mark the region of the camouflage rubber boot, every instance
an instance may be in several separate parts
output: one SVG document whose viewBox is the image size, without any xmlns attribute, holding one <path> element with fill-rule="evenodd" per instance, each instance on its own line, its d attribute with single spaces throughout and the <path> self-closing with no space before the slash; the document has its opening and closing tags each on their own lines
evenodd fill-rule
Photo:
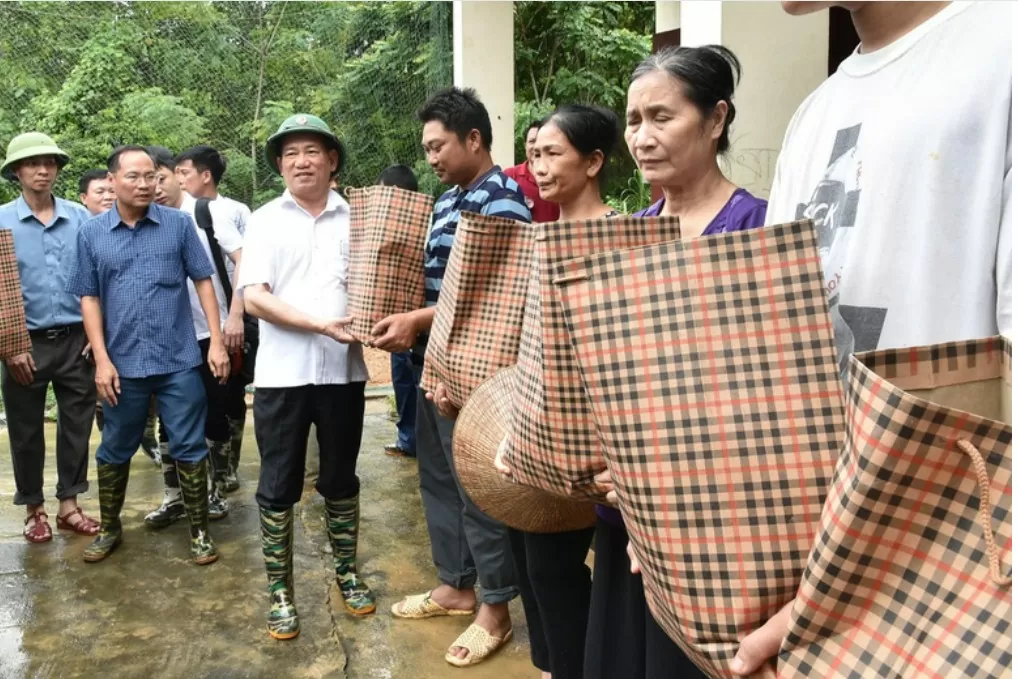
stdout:
<svg viewBox="0 0 1018 679">
<path fill-rule="evenodd" d="M 164 496 L 161 506 L 147 515 L 144 520 L 147 525 L 155 530 L 167 527 L 186 515 L 185 509 L 180 490 L 180 485 L 175 462 L 168 455 L 163 458 Z"/>
<path fill-rule="evenodd" d="M 208 512 L 210 520 L 219 520 L 225 518 L 229 512 L 229 504 L 226 499 L 223 487 L 223 482 L 229 458 L 229 441 L 223 441 L 219 442 L 207 440 L 209 451 L 208 459 L 209 463 L 208 496 Z"/>
<path fill-rule="evenodd" d="M 337 584 L 343 597 L 347 610 L 354 615 L 366 615 L 374 612 L 376 608 L 374 596 L 369 588 L 358 576 L 356 561 L 359 521 L 359 496 L 341 500 L 325 500 L 327 527 L 332 549 Z"/>
<path fill-rule="evenodd" d="M 130 461 L 123 464 L 110 464 L 98 463 L 97 468 L 97 477 L 101 519 L 100 532 L 85 550 L 83 556 L 85 562 L 97 562 L 106 558 L 122 542 L 122 527 L 120 515 L 124 503 L 130 470 Z"/>
<path fill-rule="evenodd" d="M 207 457 L 196 463 L 177 462 L 177 467 L 183 499 L 190 526 L 190 550 L 192 558 L 197 565 L 205 565 L 215 562 L 219 557 L 217 549 L 208 531 L 209 514 L 207 485 L 208 469 Z"/>
<path fill-rule="evenodd" d="M 266 569 L 270 607 L 266 620 L 268 632 L 273 638 L 281 640 L 291 639 L 297 636 L 300 630 L 299 619 L 294 596 L 293 569 L 293 508 L 283 511 L 276 511 L 260 508 L 260 516 L 263 556 Z"/>
<path fill-rule="evenodd" d="M 223 490 L 227 493 L 231 493 L 239 489 L 239 485 L 238 472 L 240 455 L 244 432 L 246 418 L 236 419 L 229 419 L 231 435 L 229 457 L 229 461 L 226 474 L 224 477 L 224 483 Z"/>
<path fill-rule="evenodd" d="M 162 464 L 159 442 L 156 435 L 157 417 L 152 411 L 146 419 L 146 423 L 141 444 L 142 449 L 146 456 L 156 464 Z"/>
</svg>

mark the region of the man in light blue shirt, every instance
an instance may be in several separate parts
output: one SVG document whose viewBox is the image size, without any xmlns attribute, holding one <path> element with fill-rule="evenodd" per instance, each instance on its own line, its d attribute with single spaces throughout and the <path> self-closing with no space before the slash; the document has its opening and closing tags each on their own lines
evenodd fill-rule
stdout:
<svg viewBox="0 0 1018 679">
<path fill-rule="evenodd" d="M 49 137 L 36 131 L 17 136 L 10 142 L 0 173 L 7 180 L 21 184 L 21 196 L 0 208 L 0 229 L 12 230 L 24 302 L 27 328 L 32 340 L 32 352 L 9 358 L 0 367 L 0 384 L 8 420 L 8 432 L 16 485 L 15 504 L 27 507 L 24 536 L 32 544 L 52 540 L 52 531 L 44 508 L 43 477 L 45 457 L 44 416 L 47 389 L 52 383 L 58 406 L 56 496 L 59 502 L 57 527 L 85 535 L 96 535 L 99 523 L 84 514 L 77 504 L 77 495 L 87 491 L 88 448 L 96 396 L 93 367 L 84 354 L 87 342 L 82 323 L 79 297 L 65 291 L 71 268 L 76 260 L 78 229 L 90 216 L 82 206 L 53 196 L 52 188 L 60 168 L 68 162 L 68 156 Z"/>
</svg>

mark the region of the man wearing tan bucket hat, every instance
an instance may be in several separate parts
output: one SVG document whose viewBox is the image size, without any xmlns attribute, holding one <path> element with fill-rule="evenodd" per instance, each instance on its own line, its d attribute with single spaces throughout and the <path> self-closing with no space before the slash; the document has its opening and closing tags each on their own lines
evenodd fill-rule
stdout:
<svg viewBox="0 0 1018 679">
<path fill-rule="evenodd" d="M 27 506 L 24 537 L 33 544 L 52 540 L 52 531 L 45 511 L 43 490 L 45 453 L 44 414 L 47 389 L 52 383 L 58 404 L 56 496 L 60 503 L 56 527 L 84 535 L 96 535 L 100 524 L 80 511 L 76 497 L 87 490 L 88 447 L 96 398 L 93 366 L 85 357 L 86 340 L 78 297 L 64 290 L 76 257 L 78 229 L 90 216 L 79 204 L 54 197 L 52 188 L 61 168 L 70 160 L 50 137 L 39 132 L 28 132 L 11 139 L 0 173 L 6 180 L 20 184 L 21 194 L 16 200 L 0 207 L 0 229 L 12 230 L 27 324 L 32 343 L 32 352 L 8 358 L 0 368 L 0 384 L 7 413 L 10 444 L 16 487 L 14 504 Z"/>
</svg>

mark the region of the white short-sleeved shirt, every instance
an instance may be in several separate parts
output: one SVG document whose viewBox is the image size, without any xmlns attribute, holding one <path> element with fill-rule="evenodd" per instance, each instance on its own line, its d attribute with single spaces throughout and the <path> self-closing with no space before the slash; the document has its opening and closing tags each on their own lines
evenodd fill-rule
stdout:
<svg viewBox="0 0 1018 679">
<path fill-rule="evenodd" d="M 218 193 L 215 198 L 210 201 L 210 210 L 212 211 L 214 219 L 222 218 L 229 221 L 242 237 L 245 233 L 248 221 L 252 213 L 248 206 L 238 201 Z"/>
<path fill-rule="evenodd" d="M 251 215 L 251 209 L 243 203 L 218 193 L 215 198 L 210 201 L 209 208 L 218 234 L 219 224 L 227 222 L 231 223 L 241 237 L 245 234 L 248 221 Z M 232 282 L 234 275 L 234 264 L 228 257 L 226 262 L 227 272 Z"/>
<path fill-rule="evenodd" d="M 242 248 L 243 242 L 242 236 L 236 229 L 233 221 L 224 217 L 218 212 L 211 209 L 215 201 L 210 201 L 210 212 L 213 218 L 213 230 L 222 251 L 229 273 L 232 269 L 231 254 Z M 210 337 L 210 330 L 193 283 L 189 278 L 187 283 L 195 333 L 198 341 Z M 207 237 L 203 229 L 199 227 L 195 216 L 196 200 L 185 192 L 180 209 L 190 215 L 202 245 L 210 261 L 215 266 Z M 224 325 L 229 311 L 225 292 L 217 272 L 212 278 L 220 313 L 220 328 Z"/>
<path fill-rule="evenodd" d="M 249 220 L 244 241 L 244 257 L 240 275 L 240 286 L 267 285 L 274 296 L 298 310 L 318 318 L 338 318 L 346 315 L 350 240 L 350 206 L 334 191 L 330 191 L 325 211 L 316 218 L 300 207 L 286 190 L 283 195 L 255 211 Z M 343 384 L 368 380 L 368 374 L 360 344 L 345 345 L 323 335 L 299 331 L 261 321 L 254 385 L 258 388 L 278 388 L 308 385 Z"/>
<path fill-rule="evenodd" d="M 843 366 L 851 353 L 979 338 L 1011 329 L 1011 109 L 1011 3 L 953 3 L 895 42 L 870 54 L 854 53 L 800 107 L 788 127 L 769 200 L 767 224 L 811 217 L 817 226 L 839 353 Z"/>
</svg>

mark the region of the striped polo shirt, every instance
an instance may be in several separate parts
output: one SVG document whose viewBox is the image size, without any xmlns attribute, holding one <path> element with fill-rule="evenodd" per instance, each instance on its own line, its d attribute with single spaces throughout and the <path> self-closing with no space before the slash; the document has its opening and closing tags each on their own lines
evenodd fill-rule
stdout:
<svg viewBox="0 0 1018 679">
<path fill-rule="evenodd" d="M 461 211 L 508 218 L 527 223 L 531 222 L 531 215 L 520 187 L 516 181 L 506 176 L 497 164 L 466 189 L 456 186 L 444 193 L 434 205 L 432 224 L 425 250 L 425 285 L 426 305 L 430 307 L 437 303 L 448 260 L 454 240 Z"/>
</svg>

